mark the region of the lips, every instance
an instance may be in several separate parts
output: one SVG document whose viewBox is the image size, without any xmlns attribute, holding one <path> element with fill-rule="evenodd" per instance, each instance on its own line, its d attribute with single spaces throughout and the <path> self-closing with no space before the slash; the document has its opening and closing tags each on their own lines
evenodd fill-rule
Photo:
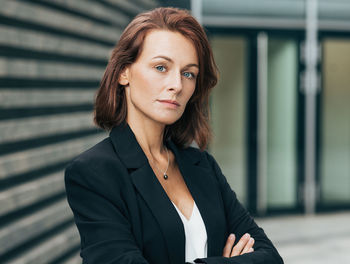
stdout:
<svg viewBox="0 0 350 264">
<path fill-rule="evenodd" d="M 171 100 L 159 100 L 160 102 L 165 103 L 172 104 L 176 106 L 180 106 L 180 105 L 177 101 Z"/>
</svg>

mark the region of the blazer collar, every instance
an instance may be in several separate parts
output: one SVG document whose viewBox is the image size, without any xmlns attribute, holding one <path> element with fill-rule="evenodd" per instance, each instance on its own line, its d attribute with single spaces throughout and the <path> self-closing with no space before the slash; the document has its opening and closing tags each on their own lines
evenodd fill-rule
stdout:
<svg viewBox="0 0 350 264">
<path fill-rule="evenodd" d="M 111 139 L 114 146 L 116 152 L 124 164 L 128 168 L 139 168 L 148 163 L 147 158 L 138 142 L 137 141 L 135 135 L 130 127 L 127 122 L 124 122 L 114 127 L 113 127 L 109 135 Z M 201 157 L 200 153 L 193 151 L 193 153 L 188 153 L 179 147 L 170 139 L 166 143 L 167 147 L 171 149 L 174 152 L 175 156 L 179 156 L 176 154 L 183 154 L 190 163 L 193 164 L 197 163 Z"/>
</svg>

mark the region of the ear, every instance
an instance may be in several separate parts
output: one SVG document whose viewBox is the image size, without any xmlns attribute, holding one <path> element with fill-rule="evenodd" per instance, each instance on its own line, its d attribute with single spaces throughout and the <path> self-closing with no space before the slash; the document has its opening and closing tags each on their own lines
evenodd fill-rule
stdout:
<svg viewBox="0 0 350 264">
<path fill-rule="evenodd" d="M 129 67 L 125 67 L 123 71 L 120 74 L 118 81 L 118 83 L 125 86 L 129 84 Z"/>
</svg>

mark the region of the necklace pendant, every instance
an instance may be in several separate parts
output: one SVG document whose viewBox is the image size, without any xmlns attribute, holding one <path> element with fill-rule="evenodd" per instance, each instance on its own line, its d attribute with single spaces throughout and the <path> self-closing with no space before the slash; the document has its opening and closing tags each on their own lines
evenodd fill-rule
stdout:
<svg viewBox="0 0 350 264">
<path fill-rule="evenodd" d="M 165 172 L 163 176 L 166 181 L 168 178 L 168 176 Z"/>
</svg>

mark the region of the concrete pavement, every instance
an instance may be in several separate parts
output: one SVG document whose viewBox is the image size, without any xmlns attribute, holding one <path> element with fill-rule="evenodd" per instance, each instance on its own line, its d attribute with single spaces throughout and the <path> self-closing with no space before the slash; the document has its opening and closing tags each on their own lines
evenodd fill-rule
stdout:
<svg viewBox="0 0 350 264">
<path fill-rule="evenodd" d="M 261 226 L 277 248 L 284 260 L 286 264 L 350 264 L 350 212 L 341 212 L 337 213 L 331 213 L 308 216 L 301 215 L 265 218 L 260 219 L 256 218 L 256 222 Z"/>
</svg>

